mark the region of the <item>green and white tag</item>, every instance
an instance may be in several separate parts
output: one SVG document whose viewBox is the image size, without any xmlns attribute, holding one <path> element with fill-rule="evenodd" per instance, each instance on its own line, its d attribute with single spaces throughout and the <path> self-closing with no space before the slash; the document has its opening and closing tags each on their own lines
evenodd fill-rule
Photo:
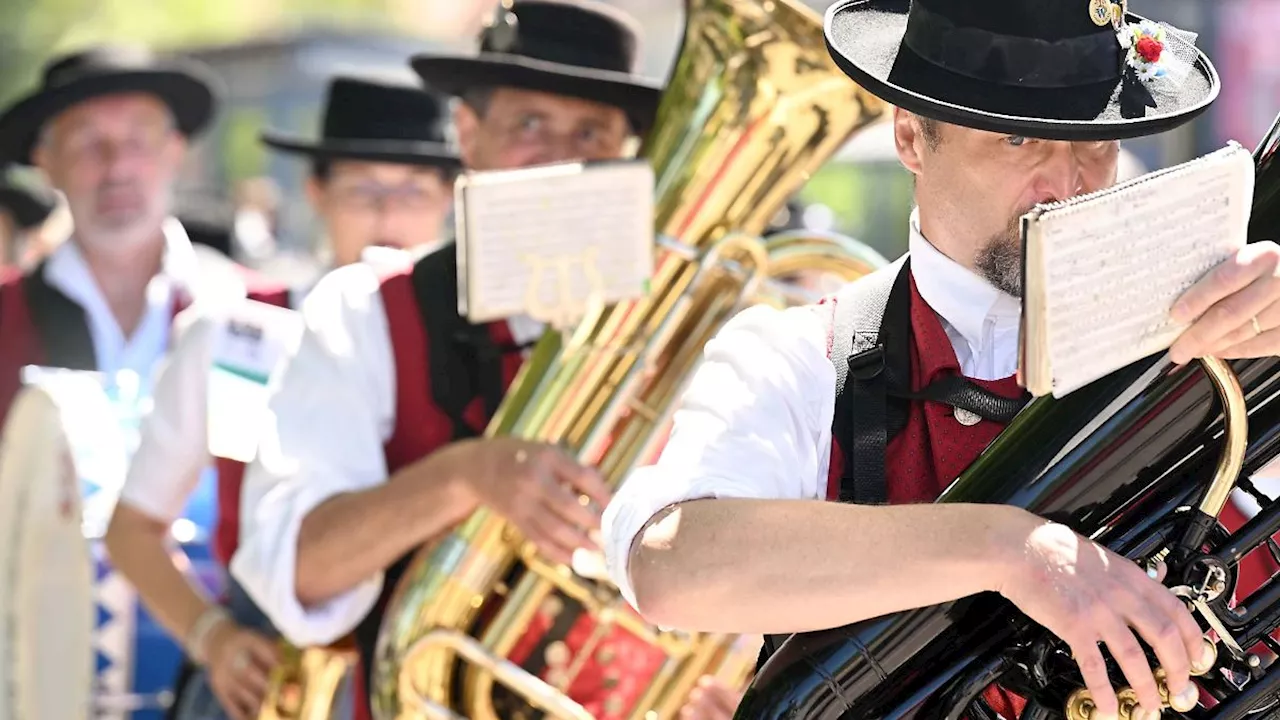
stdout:
<svg viewBox="0 0 1280 720">
<path fill-rule="evenodd" d="M 245 301 L 234 308 L 216 327 L 212 340 L 212 362 L 208 382 L 208 433 L 209 451 L 214 456 L 245 462 L 253 459 L 267 419 L 269 395 L 273 384 L 296 349 L 303 330 L 302 316 L 295 311 L 253 301 Z"/>
</svg>

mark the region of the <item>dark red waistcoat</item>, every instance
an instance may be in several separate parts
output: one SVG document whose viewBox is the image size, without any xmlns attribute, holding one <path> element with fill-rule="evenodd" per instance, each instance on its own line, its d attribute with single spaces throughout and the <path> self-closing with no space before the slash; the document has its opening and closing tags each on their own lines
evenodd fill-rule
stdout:
<svg viewBox="0 0 1280 720">
<path fill-rule="evenodd" d="M 430 372 L 430 343 L 416 294 L 412 271 L 407 270 L 385 277 L 381 284 L 380 292 L 388 324 L 395 366 L 396 392 L 394 430 L 383 448 L 389 476 L 453 441 L 453 427 L 450 419 L 436 404 L 432 391 Z M 373 637 L 362 640 L 361 635 L 374 635 L 386 603 L 398 580 L 402 566 L 386 573 L 382 597 L 371 616 L 357 631 L 357 644 L 361 646 L 361 667 L 356 670 L 355 720 L 368 720 L 370 713 L 367 686 L 368 678 L 367 649 Z M 463 412 L 467 423 L 477 435 L 482 434 L 489 420 L 481 398 L 477 395 Z M 522 366 L 522 353 L 506 352 L 501 360 L 504 392 Z M 514 342 L 506 322 L 487 324 L 490 336 L 498 347 L 513 347 Z"/>
<path fill-rule="evenodd" d="M 21 387 L 21 369 L 28 365 L 64 365 L 81 370 L 96 370 L 88 326 L 82 310 L 64 295 L 43 282 L 41 265 L 29 275 L 15 275 L 0 281 L 0 428 L 2 428 L 9 409 Z M 213 550 L 216 557 L 225 564 L 234 552 L 238 536 L 240 490 L 244 469 L 241 463 L 216 458 L 218 473 L 218 524 L 214 531 Z M 265 280 L 245 268 L 238 268 L 250 299 L 283 307 L 289 304 L 288 289 Z M 44 339 L 52 332 L 71 341 L 71 346 L 79 348 L 75 359 L 69 360 L 62 351 L 50 351 Z M 56 304 L 63 310 L 54 315 L 41 315 L 40 308 L 33 305 L 42 299 Z M 187 307 L 190 301 L 182 295 L 176 295 L 172 309 L 174 316 Z M 31 290 L 35 291 L 37 298 L 30 298 Z M 42 324 L 58 326 L 42 328 Z"/>
<path fill-rule="evenodd" d="M 965 426 L 956 419 L 951 405 L 916 400 L 910 404 L 905 426 L 887 445 L 885 463 L 887 493 L 890 504 L 927 503 L 933 501 L 1005 429 L 1003 424 L 983 419 L 971 426 Z M 921 297 L 913 278 L 911 284 L 911 368 L 912 390 L 919 391 L 944 375 L 962 374 L 950 340 L 937 315 Z M 998 688 L 990 688 L 983 696 L 990 706 L 1006 718 L 1018 717 L 1025 705 L 1024 701 Z M 827 500 L 838 500 L 843 463 L 841 449 L 833 438 L 831 462 L 828 475 Z M 973 380 L 977 384 L 994 393 L 1011 398 L 1021 397 L 1022 389 L 1014 377 L 991 381 Z"/>
</svg>

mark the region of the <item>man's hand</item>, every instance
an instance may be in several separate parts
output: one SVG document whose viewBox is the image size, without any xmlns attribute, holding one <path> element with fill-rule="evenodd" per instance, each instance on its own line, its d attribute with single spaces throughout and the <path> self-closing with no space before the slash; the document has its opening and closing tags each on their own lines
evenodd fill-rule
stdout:
<svg viewBox="0 0 1280 720">
<path fill-rule="evenodd" d="M 1171 592 L 1133 563 L 1082 537 L 1062 525 L 1035 519 L 1035 528 L 1021 535 L 1025 538 L 1022 555 L 1014 564 L 998 590 L 1031 618 L 1068 643 L 1102 717 L 1116 717 L 1118 700 L 1109 680 L 1099 645 L 1104 642 L 1132 687 L 1147 717 L 1157 717 L 1162 704 L 1153 672 L 1134 634 L 1134 629 L 1152 648 L 1166 673 L 1169 691 L 1174 695 L 1189 691 L 1191 658 L 1199 658 L 1203 647 L 1202 633 L 1186 607 Z"/>
<path fill-rule="evenodd" d="M 730 689 L 713 676 L 700 677 L 697 687 L 692 691 L 686 704 L 680 709 L 679 720 L 731 720 L 742 698 L 742 693 Z"/>
<path fill-rule="evenodd" d="M 1212 270 L 1185 292 L 1173 309 L 1172 316 L 1175 321 L 1192 323 L 1169 350 L 1174 363 L 1183 364 L 1195 358 L 1210 356 L 1226 359 L 1270 356 L 1280 354 L 1280 245 L 1267 241 L 1248 244 L 1233 257 Z"/>
<path fill-rule="evenodd" d="M 570 564 L 575 549 L 597 547 L 587 533 L 598 529 L 601 515 L 610 498 L 610 493 L 595 470 L 582 466 L 558 447 L 505 437 L 473 441 L 465 447 L 464 473 L 467 483 L 475 492 L 480 503 L 497 511 L 516 525 L 550 560 Z M 591 505 L 580 502 L 580 495 L 589 498 Z"/>
<path fill-rule="evenodd" d="M 253 720 L 257 717 L 266 693 L 271 671 L 280 661 L 276 645 L 269 639 L 253 631 L 243 628 L 228 620 L 212 630 L 207 641 L 208 653 L 207 671 L 211 688 L 225 711 L 232 720 Z"/>
</svg>

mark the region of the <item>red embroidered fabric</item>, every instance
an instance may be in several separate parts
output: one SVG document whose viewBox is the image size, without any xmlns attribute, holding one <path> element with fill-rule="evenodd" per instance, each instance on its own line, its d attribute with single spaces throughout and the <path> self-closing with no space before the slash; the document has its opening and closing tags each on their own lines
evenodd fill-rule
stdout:
<svg viewBox="0 0 1280 720">
<path fill-rule="evenodd" d="M 930 503 L 971 463 L 1003 429 L 1004 425 L 984 419 L 971 426 L 962 425 L 955 419 L 952 407 L 938 403 L 918 401 L 911 403 L 905 426 L 887 445 L 885 467 L 889 504 Z M 911 378 L 913 391 L 919 391 L 944 375 L 960 374 L 960 367 L 949 338 L 938 317 L 920 295 L 913 278 L 911 285 Z M 1026 701 L 994 686 L 984 691 L 984 698 L 992 708 L 1006 718 L 1016 718 L 1022 711 Z M 833 438 L 827 493 L 828 500 L 837 500 L 844 461 L 839 447 Z M 991 381 L 973 380 L 979 385 L 999 395 L 1016 398 L 1023 392 L 1014 377 Z"/>
</svg>

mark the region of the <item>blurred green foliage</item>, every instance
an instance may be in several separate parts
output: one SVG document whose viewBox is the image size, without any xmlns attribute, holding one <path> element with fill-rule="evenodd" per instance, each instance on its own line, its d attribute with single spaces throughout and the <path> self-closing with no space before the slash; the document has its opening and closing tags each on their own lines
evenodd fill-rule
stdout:
<svg viewBox="0 0 1280 720">
<path fill-rule="evenodd" d="M 396 8 L 404 5 L 389 0 L 0 0 L 0 104 L 6 104 L 37 81 L 41 65 L 51 56 L 92 43 L 110 40 L 146 43 L 158 49 L 194 45 L 225 43 L 264 33 L 280 32 L 300 25 L 319 24 L 376 29 L 396 27 L 399 21 Z"/>
</svg>

